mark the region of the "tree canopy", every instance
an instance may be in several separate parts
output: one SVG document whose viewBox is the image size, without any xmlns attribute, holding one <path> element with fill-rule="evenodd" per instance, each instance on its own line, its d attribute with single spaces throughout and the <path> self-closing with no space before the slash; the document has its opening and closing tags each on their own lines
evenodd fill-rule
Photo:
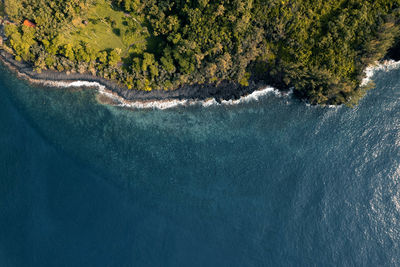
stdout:
<svg viewBox="0 0 400 267">
<path fill-rule="evenodd" d="M 360 85 L 365 66 L 383 58 L 389 49 L 400 39 L 400 0 L 175 0 L 5 0 L 5 12 L 16 25 L 6 25 L 5 32 L 9 39 L 7 45 L 13 49 L 17 59 L 32 62 L 36 70 L 49 69 L 68 71 L 88 72 L 120 82 L 129 88 L 138 90 L 173 89 L 183 85 L 232 81 L 247 86 L 250 78 L 265 80 L 278 87 L 293 88 L 297 95 L 315 104 L 342 104 L 356 101 L 365 91 Z M 32 29 L 21 24 L 26 18 L 38 25 Z"/>
</svg>

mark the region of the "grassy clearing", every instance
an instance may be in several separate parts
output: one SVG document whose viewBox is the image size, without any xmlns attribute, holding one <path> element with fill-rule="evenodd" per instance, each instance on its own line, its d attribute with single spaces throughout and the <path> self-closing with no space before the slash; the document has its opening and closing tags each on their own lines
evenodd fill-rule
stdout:
<svg viewBox="0 0 400 267">
<path fill-rule="evenodd" d="M 88 10 L 87 18 L 76 18 L 71 25 L 67 25 L 64 35 L 65 40 L 75 45 L 84 42 L 90 46 L 98 50 L 103 50 L 119 48 L 123 51 L 124 55 L 127 51 L 130 45 L 129 43 L 124 42 L 123 33 L 129 29 L 125 20 L 129 19 L 124 12 L 114 10 L 109 2 L 105 0 L 97 0 L 95 4 Z"/>
</svg>

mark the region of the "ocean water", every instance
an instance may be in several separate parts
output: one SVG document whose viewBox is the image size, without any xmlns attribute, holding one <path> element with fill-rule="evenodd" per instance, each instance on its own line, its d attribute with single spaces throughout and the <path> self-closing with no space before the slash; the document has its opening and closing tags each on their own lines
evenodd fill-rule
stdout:
<svg viewBox="0 0 400 267">
<path fill-rule="evenodd" d="M 13 74 L 0 66 L 0 266 L 393 266 L 400 264 L 400 70 L 380 71 L 373 77 L 376 87 L 354 108 L 309 107 L 290 96 L 266 95 L 259 100 L 232 106 L 180 107 L 164 110 L 130 110 L 98 104 L 94 90 L 44 88 L 32 86 L 15 78 Z"/>
</svg>

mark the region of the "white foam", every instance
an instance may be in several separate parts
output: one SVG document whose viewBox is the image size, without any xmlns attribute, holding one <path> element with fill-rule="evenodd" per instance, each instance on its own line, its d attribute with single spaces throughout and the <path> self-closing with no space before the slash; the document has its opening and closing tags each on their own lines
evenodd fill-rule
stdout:
<svg viewBox="0 0 400 267">
<path fill-rule="evenodd" d="M 75 87 L 95 87 L 99 89 L 100 90 L 104 90 L 106 89 L 105 86 L 104 86 L 97 82 L 81 81 L 63 82 L 65 81 L 44 81 L 40 83 L 42 83 L 47 86 L 58 87 L 66 88 Z"/>
<path fill-rule="evenodd" d="M 218 102 L 214 99 L 216 98 L 212 98 L 204 101 L 201 101 L 202 106 L 205 107 L 209 107 L 214 105 L 218 105 Z"/>
<path fill-rule="evenodd" d="M 220 104 L 214 98 L 202 101 L 188 100 L 156 100 L 152 101 L 134 100 L 127 100 L 119 96 L 115 93 L 109 90 L 104 86 L 96 82 L 77 81 L 69 83 L 64 87 L 97 87 L 100 94 L 107 96 L 118 102 L 117 106 L 141 109 L 167 109 L 179 106 L 187 106 L 200 105 L 204 107 L 208 107 L 216 105 L 237 105 L 254 101 L 258 101 L 263 97 L 272 93 L 273 94 L 278 97 L 289 96 L 293 94 L 293 88 L 291 88 L 289 92 L 283 93 L 275 88 L 269 86 L 263 89 L 257 90 L 248 95 L 243 96 L 239 99 L 233 100 L 222 100 Z M 371 80 L 374 74 L 378 71 L 389 71 L 395 69 L 400 68 L 400 61 L 388 60 L 380 63 L 376 63 L 366 68 L 365 73 L 365 77 L 362 81 L 361 86 L 367 85 Z M 328 108 L 339 108 L 335 105 L 327 105 Z M 307 106 L 311 106 L 310 104 L 306 104 Z"/>
<path fill-rule="evenodd" d="M 174 99 L 156 100 L 127 100 L 114 92 L 108 89 L 103 85 L 97 82 L 81 81 L 66 82 L 64 81 L 43 81 L 42 84 L 46 86 L 66 88 L 77 87 L 86 87 L 97 88 L 99 93 L 115 101 L 116 102 L 115 106 L 139 109 L 168 109 L 180 106 L 187 106 L 200 105 L 204 107 L 208 107 L 216 105 L 220 105 L 215 98 L 200 101 L 192 100 L 178 100 Z M 236 100 L 222 100 L 221 105 L 237 105 L 241 103 L 247 103 L 253 101 L 258 101 L 262 97 L 272 93 L 277 96 L 287 96 L 292 94 L 293 90 L 292 88 L 288 93 L 282 93 L 278 90 L 272 87 L 267 87 L 261 90 L 257 90 L 250 94 L 242 97 Z"/>
<path fill-rule="evenodd" d="M 396 69 L 400 68 L 400 61 L 388 60 L 387 60 L 380 62 L 376 62 L 373 64 L 367 67 L 364 72 L 365 75 L 360 85 L 361 86 L 365 86 L 369 84 L 372 80 L 372 78 L 375 74 L 375 73 L 379 71 L 383 71 L 387 72 Z M 334 109 L 338 109 L 344 105 L 323 105 L 323 107 Z M 320 105 L 311 105 L 310 103 L 306 103 L 307 108 L 308 107 L 316 107 Z"/>
<path fill-rule="evenodd" d="M 396 69 L 400 68 L 400 61 L 388 60 L 386 60 L 381 62 L 377 62 L 367 67 L 364 72 L 365 76 L 361 83 L 361 86 L 365 86 L 369 83 L 371 82 L 372 78 L 377 71 L 385 71 L 385 72 Z"/>
<path fill-rule="evenodd" d="M 223 100 L 222 99 L 221 104 L 226 105 L 236 105 L 242 103 L 247 103 L 253 101 L 258 101 L 260 98 L 272 93 L 277 96 L 288 96 L 292 94 L 293 93 L 293 89 L 292 87 L 288 93 L 283 93 L 276 89 L 272 87 L 266 87 L 266 88 L 259 90 L 257 90 L 248 95 L 244 96 L 243 95 L 240 99 L 234 100 Z"/>
<path fill-rule="evenodd" d="M 117 106 L 124 107 L 140 109 L 159 109 L 164 110 L 162 109 L 167 109 L 179 106 L 187 106 L 189 101 L 187 100 L 165 100 L 145 101 L 127 101 L 125 99 L 123 103 L 117 105 Z"/>
<path fill-rule="evenodd" d="M 118 97 L 119 106 L 131 108 L 146 109 L 167 109 L 179 106 L 187 106 L 200 105 L 204 107 L 208 107 L 216 105 L 220 105 L 215 98 L 199 101 L 201 100 L 156 100 L 152 101 L 134 100 L 128 100 Z M 292 91 L 286 94 L 280 93 L 277 89 L 270 87 L 265 88 L 260 90 L 255 91 L 248 95 L 236 100 L 222 100 L 221 103 L 223 105 L 237 105 L 241 103 L 247 103 L 253 101 L 258 101 L 262 97 L 267 95 L 273 93 L 278 96 L 290 95 Z M 113 98 L 116 98 L 115 94 L 112 94 Z M 103 92 L 99 90 L 100 93 L 105 93 Z"/>
<path fill-rule="evenodd" d="M 275 89 L 271 87 L 265 87 L 267 88 L 255 91 L 248 95 L 244 96 L 243 95 L 240 99 L 234 100 L 223 100 L 220 102 L 224 105 L 237 105 L 237 104 L 245 102 L 246 103 L 252 101 L 258 101 L 260 97 L 265 96 L 265 95 L 275 91 L 277 89 Z"/>
</svg>

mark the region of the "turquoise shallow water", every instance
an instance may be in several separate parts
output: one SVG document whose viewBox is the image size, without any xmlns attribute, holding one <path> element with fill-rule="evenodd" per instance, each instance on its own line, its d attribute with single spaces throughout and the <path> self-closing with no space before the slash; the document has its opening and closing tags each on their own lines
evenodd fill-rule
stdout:
<svg viewBox="0 0 400 267">
<path fill-rule="evenodd" d="M 177 108 L 166 110 L 127 110 L 97 104 L 94 91 L 49 89 L 29 86 L 1 67 L 0 80 L 0 266 L 273 266 L 400 265 L 400 215 L 400 70 L 378 73 L 375 77 L 376 87 L 353 109 L 345 107 L 335 108 L 309 107 L 289 97 L 266 96 L 260 101 L 231 106 Z"/>
</svg>

